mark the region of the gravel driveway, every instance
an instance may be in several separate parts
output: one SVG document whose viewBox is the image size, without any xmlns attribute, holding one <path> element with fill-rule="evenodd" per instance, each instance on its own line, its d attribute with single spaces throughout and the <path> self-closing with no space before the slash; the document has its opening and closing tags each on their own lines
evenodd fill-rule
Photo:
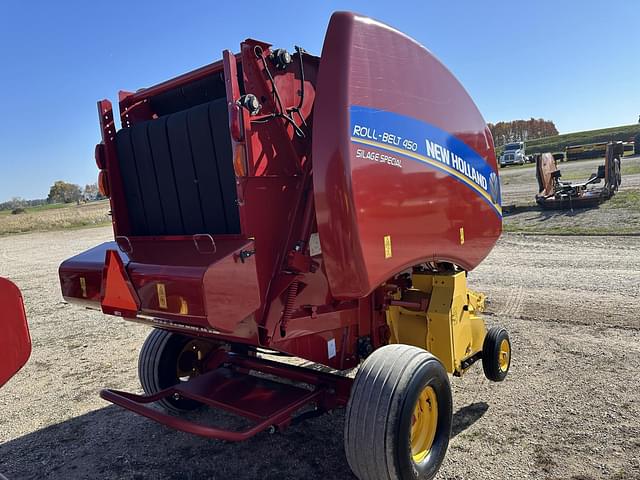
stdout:
<svg viewBox="0 0 640 480">
<path fill-rule="evenodd" d="M 439 479 L 640 479 L 640 319 L 636 309 L 640 301 L 640 237 L 534 237 L 505 234 L 487 260 L 470 277 L 471 286 L 490 295 L 488 322 L 505 325 L 511 334 L 515 354 L 510 375 L 503 384 L 489 384 L 478 364 L 462 379 L 452 379 L 455 402 L 453 436 Z M 110 228 L 95 228 L 78 231 L 39 233 L 0 238 L 0 275 L 13 279 L 24 292 L 33 340 L 33 354 L 27 366 L 0 391 L 0 471 L 10 479 L 347 479 L 351 477 L 342 449 L 343 411 L 313 419 L 275 435 L 261 434 L 245 443 L 235 444 L 207 440 L 170 430 L 102 401 L 97 394 L 102 386 L 139 391 L 136 370 L 137 353 L 149 330 L 145 327 L 64 304 L 58 290 L 57 267 L 63 259 L 111 237 Z M 204 412 L 200 416 L 213 421 L 217 417 Z"/>
</svg>

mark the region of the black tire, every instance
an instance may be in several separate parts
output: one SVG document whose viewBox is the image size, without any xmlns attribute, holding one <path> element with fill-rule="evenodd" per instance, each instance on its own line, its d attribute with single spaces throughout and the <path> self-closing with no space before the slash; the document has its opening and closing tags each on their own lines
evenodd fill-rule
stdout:
<svg viewBox="0 0 640 480">
<path fill-rule="evenodd" d="M 181 358 L 181 354 L 187 345 L 195 339 L 184 335 L 160 329 L 153 329 L 145 341 L 139 354 L 138 373 L 141 384 L 146 394 L 150 395 L 177 384 L 182 381 L 178 374 L 178 363 Z M 200 402 L 182 398 L 168 397 L 156 402 L 167 410 L 177 413 L 194 410 L 201 406 Z"/>
<path fill-rule="evenodd" d="M 347 407 L 344 437 L 346 457 L 353 472 L 361 480 L 400 479 L 415 479 L 428 480 L 435 476 L 447 451 L 451 431 L 452 413 L 452 397 L 448 376 L 440 361 L 433 355 L 417 347 L 399 344 L 395 344 L 376 349 L 362 364 L 356 376 Z M 411 434 L 414 410 L 419 397 L 429 386 L 435 395 L 437 407 L 434 438 L 424 458 L 417 463 L 412 456 Z"/>
<path fill-rule="evenodd" d="M 621 184 L 621 162 L 620 158 L 616 157 L 613 161 L 614 161 L 614 183 L 615 181 L 614 191 L 617 191 L 619 187 Z"/>
<path fill-rule="evenodd" d="M 484 373 L 487 379 L 495 382 L 499 382 L 504 380 L 508 373 L 511 361 L 511 345 L 507 331 L 503 327 L 494 326 L 489 329 L 486 335 L 483 343 L 482 362 Z M 504 358 L 504 352 L 500 350 L 503 345 L 504 340 L 508 349 L 508 354 L 506 360 Z"/>
</svg>

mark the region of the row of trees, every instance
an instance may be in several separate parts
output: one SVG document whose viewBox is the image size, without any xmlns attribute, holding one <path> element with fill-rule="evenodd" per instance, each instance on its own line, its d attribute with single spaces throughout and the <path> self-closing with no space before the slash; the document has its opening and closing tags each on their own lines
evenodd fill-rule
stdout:
<svg viewBox="0 0 640 480">
<path fill-rule="evenodd" d="M 500 146 L 513 141 L 524 141 L 551 136 L 558 135 L 558 131 L 553 121 L 531 118 L 528 120 L 516 120 L 508 122 L 499 122 L 495 124 L 488 123 L 488 126 L 491 131 L 496 146 Z"/>
<path fill-rule="evenodd" d="M 100 193 L 96 183 L 88 184 L 83 188 L 78 185 L 62 181 L 57 181 L 50 187 L 49 196 L 45 199 L 26 200 L 19 197 L 15 197 L 8 201 L 0 203 L 0 210 L 13 210 L 17 208 L 33 207 L 49 203 L 75 203 L 99 200 L 105 198 Z"/>
<path fill-rule="evenodd" d="M 92 201 L 102 198 L 96 183 L 92 184 L 88 184 L 83 188 L 76 184 L 69 183 L 62 181 L 57 181 L 51 186 L 47 200 L 48 203 L 69 203 L 83 201 Z"/>
<path fill-rule="evenodd" d="M 5 202 L 0 203 L 0 210 L 13 210 L 17 208 L 34 207 L 42 205 L 47 203 L 47 199 L 39 199 L 27 200 L 19 197 L 15 197 L 10 200 Z"/>
</svg>

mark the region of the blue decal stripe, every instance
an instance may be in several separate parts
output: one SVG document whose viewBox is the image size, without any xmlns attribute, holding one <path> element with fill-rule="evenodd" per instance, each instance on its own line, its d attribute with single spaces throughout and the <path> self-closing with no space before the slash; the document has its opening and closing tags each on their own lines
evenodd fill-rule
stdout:
<svg viewBox="0 0 640 480">
<path fill-rule="evenodd" d="M 481 195 L 486 202 L 500 215 L 502 215 L 502 210 L 500 205 L 496 205 L 492 200 L 490 195 L 481 187 L 473 182 L 464 175 L 456 170 L 442 163 L 425 156 L 411 152 L 405 149 L 394 147 L 388 144 L 370 140 L 365 140 L 359 137 L 351 137 L 351 142 L 362 144 L 398 154 L 421 163 L 427 164 L 455 178 Z"/>
</svg>

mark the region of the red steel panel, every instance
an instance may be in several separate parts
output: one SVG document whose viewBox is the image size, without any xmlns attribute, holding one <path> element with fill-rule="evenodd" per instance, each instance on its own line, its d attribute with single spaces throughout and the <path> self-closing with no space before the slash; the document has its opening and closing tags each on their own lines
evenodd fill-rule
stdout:
<svg viewBox="0 0 640 480">
<path fill-rule="evenodd" d="M 491 135 L 475 104 L 454 76 L 424 47 L 400 32 L 376 21 L 349 13 L 337 13 L 332 16 L 323 47 L 317 87 L 313 148 L 316 213 L 326 269 L 333 295 L 340 298 L 360 298 L 402 269 L 426 261 L 449 261 L 471 270 L 489 253 L 501 232 L 501 215 L 495 156 Z"/>
<path fill-rule="evenodd" d="M 31 342 L 22 297 L 18 288 L 10 281 L 0 277 L 0 307 L 2 311 L 0 315 L 0 386 L 4 385 L 27 361 L 31 352 Z"/>
<path fill-rule="evenodd" d="M 59 266 L 59 274 L 63 298 L 69 302 L 99 309 L 102 281 L 102 274 L 107 250 L 118 250 L 116 242 L 105 242 L 66 260 Z M 125 254 L 120 253 L 124 263 L 129 262 Z"/>
<path fill-rule="evenodd" d="M 141 89 L 135 93 L 123 92 L 120 105 L 126 107 L 143 101 L 152 97 L 201 79 L 211 75 L 223 69 L 223 62 L 220 60 L 204 66 L 156 85 L 146 88 Z"/>
<path fill-rule="evenodd" d="M 233 333 L 237 336 L 257 340 L 257 327 L 253 314 L 261 304 L 254 252 L 255 248 L 253 241 L 239 241 L 229 245 L 219 244 L 220 254 L 220 260 L 209 266 L 204 275 L 203 286 L 209 324 L 215 329 L 228 333 Z M 242 252 L 247 252 L 248 258 L 241 258 Z"/>
<path fill-rule="evenodd" d="M 274 334 L 269 347 L 305 358 L 310 358 L 314 361 L 338 370 L 356 367 L 360 359 L 355 349 L 359 332 L 353 326 L 357 324 L 360 314 L 357 304 L 339 311 L 319 312 L 291 319 L 288 324 L 286 337 L 281 339 L 278 333 Z"/>
</svg>

